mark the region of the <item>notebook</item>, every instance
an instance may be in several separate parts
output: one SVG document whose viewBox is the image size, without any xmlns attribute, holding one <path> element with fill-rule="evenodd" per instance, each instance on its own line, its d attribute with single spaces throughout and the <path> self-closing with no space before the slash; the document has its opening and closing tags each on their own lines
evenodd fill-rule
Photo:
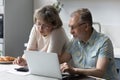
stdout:
<svg viewBox="0 0 120 80">
<path fill-rule="evenodd" d="M 24 52 L 25 56 L 28 66 L 30 73 L 31 74 L 39 75 L 42 76 L 49 77 L 53 78 L 62 79 L 62 75 L 61 74 L 59 62 L 58 57 L 56 53 L 49 53 L 37 51 L 27 51 L 25 50 Z"/>
</svg>

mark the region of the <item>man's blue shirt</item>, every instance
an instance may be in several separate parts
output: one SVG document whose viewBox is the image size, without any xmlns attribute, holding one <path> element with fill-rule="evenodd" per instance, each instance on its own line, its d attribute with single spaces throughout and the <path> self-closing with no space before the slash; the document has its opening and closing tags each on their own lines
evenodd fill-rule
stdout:
<svg viewBox="0 0 120 80">
<path fill-rule="evenodd" d="M 108 65 L 107 70 L 104 76 L 105 79 L 113 80 L 117 80 L 116 77 L 117 79 L 117 75 L 114 59 L 113 48 L 111 40 L 106 36 L 103 34 L 96 32 L 93 28 L 93 32 L 89 40 L 85 43 L 81 41 L 80 41 L 77 39 L 72 39 L 69 44 L 67 49 L 66 52 L 71 54 L 74 64 L 75 67 L 84 69 L 91 68 L 95 68 L 96 66 L 97 60 L 100 58 L 106 57 L 107 58 L 110 60 Z"/>
</svg>

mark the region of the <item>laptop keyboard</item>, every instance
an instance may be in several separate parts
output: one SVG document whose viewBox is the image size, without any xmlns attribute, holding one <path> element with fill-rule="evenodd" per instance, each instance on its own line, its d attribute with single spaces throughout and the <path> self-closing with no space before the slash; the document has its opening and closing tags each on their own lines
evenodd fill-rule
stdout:
<svg viewBox="0 0 120 80">
<path fill-rule="evenodd" d="M 67 72 L 64 72 L 63 71 L 62 76 L 68 76 L 71 75 Z"/>
</svg>

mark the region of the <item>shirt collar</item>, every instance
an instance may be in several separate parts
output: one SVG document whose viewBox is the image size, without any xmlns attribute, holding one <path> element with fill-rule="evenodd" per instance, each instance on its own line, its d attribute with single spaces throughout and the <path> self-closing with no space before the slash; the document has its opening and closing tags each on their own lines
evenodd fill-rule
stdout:
<svg viewBox="0 0 120 80">
<path fill-rule="evenodd" d="M 95 39 L 98 33 L 97 32 L 94 28 L 92 33 L 91 36 L 87 42 L 88 44 L 93 45 L 95 41 Z"/>
</svg>

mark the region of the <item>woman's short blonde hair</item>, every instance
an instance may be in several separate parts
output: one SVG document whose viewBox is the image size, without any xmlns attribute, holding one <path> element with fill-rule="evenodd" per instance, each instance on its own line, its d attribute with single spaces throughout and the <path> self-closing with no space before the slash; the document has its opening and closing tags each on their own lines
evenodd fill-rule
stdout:
<svg viewBox="0 0 120 80">
<path fill-rule="evenodd" d="M 47 23 L 52 25 L 54 29 L 61 27 L 63 24 L 60 18 L 59 14 L 55 8 L 51 5 L 46 5 L 48 6 L 45 6 L 42 8 L 37 9 L 34 14 L 34 23 L 36 23 L 37 18 L 38 20 L 41 19 Z"/>
</svg>

